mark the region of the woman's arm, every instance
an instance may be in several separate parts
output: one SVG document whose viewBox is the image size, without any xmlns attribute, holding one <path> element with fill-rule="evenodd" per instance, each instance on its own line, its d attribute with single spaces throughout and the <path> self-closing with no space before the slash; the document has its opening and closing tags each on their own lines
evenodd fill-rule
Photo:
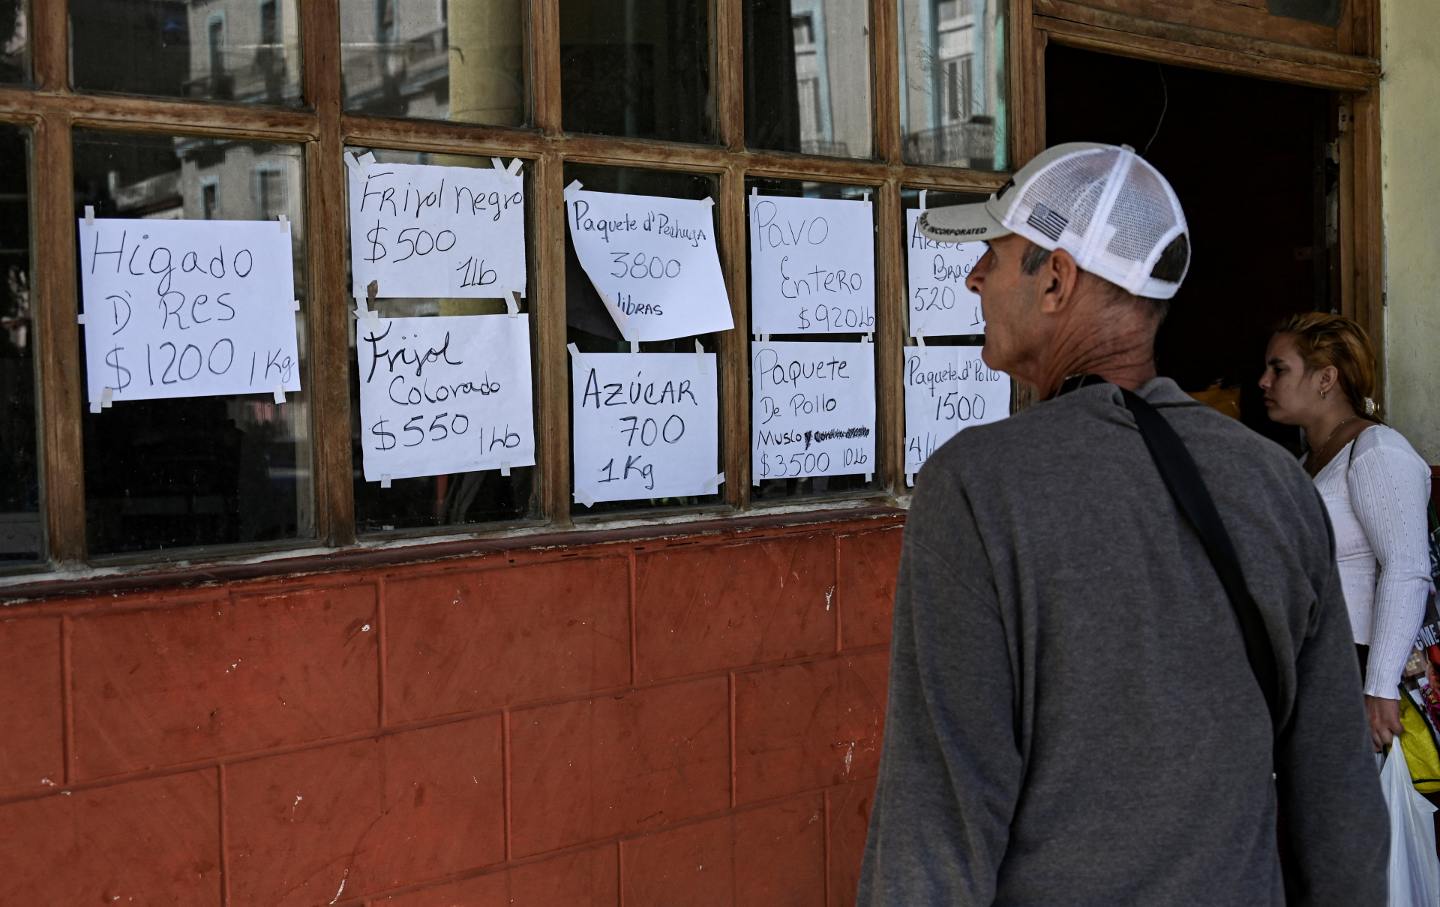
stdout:
<svg viewBox="0 0 1440 907">
<path fill-rule="evenodd" d="M 1428 469 L 1408 451 L 1383 445 L 1357 451 L 1349 466 L 1347 480 L 1352 507 L 1377 560 L 1377 574 L 1365 686 L 1365 695 L 1396 700 L 1402 671 L 1423 618 L 1424 606 L 1431 585 L 1427 537 Z"/>
</svg>

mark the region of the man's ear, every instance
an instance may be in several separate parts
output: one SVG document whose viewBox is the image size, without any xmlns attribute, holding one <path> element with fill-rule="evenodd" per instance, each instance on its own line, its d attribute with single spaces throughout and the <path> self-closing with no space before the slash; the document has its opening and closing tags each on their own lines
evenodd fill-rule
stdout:
<svg viewBox="0 0 1440 907">
<path fill-rule="evenodd" d="M 1063 249 L 1056 249 L 1044 262 L 1037 276 L 1043 283 L 1041 299 L 1041 310 L 1052 313 L 1061 311 L 1073 300 L 1080 275 L 1080 270 L 1071 254 Z"/>
</svg>

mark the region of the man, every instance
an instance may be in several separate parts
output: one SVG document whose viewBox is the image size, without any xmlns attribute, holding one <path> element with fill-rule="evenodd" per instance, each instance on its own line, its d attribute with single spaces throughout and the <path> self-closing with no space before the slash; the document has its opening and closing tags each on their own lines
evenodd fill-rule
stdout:
<svg viewBox="0 0 1440 907">
<path fill-rule="evenodd" d="M 1172 189 L 1160 174 L 1128 148 L 1074 143 L 1045 151 L 985 204 L 928 211 L 921 228 L 939 240 L 985 240 L 990 247 L 969 278 L 987 319 L 984 361 L 1035 387 L 1043 401 L 1006 421 L 963 432 L 933 455 L 921 472 L 908 522 L 897 590 L 887 724 L 859 894 L 860 905 L 1343 905 L 1383 905 L 1389 831 L 1361 703 L 1359 676 L 1322 503 L 1299 466 L 1277 446 L 1193 400 L 1154 370 L 1154 334 L 1189 265 L 1188 227 Z M 1164 417 L 1191 453 L 1232 541 L 1275 659 L 1277 721 L 1274 725 L 1229 598 L 1198 537 L 1168 492 L 1118 388 L 1134 390 Z M 1287 853 L 1276 844 L 1278 814 Z"/>
</svg>

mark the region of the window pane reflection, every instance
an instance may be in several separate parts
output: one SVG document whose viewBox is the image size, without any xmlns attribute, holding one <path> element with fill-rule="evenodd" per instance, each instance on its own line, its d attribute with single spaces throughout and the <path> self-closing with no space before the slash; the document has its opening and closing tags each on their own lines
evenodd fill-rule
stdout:
<svg viewBox="0 0 1440 907">
<path fill-rule="evenodd" d="M 899 60 L 902 86 L 901 105 L 904 159 L 910 163 L 947 165 L 982 170 L 1006 170 L 1005 7 L 1005 0 L 900 0 Z"/>
<path fill-rule="evenodd" d="M 24 83 L 30 80 L 29 32 L 26 0 L 0 0 L 0 83 Z"/>
<path fill-rule="evenodd" d="M 289 393 L 284 405 L 260 395 L 202 397 L 119 402 L 99 413 L 83 413 L 87 533 L 91 554 L 282 540 L 312 535 L 313 524 L 308 392 Z M 92 204 L 97 217 L 248 220 L 287 216 L 291 222 L 293 261 L 266 264 L 291 268 L 302 312 L 296 314 L 303 386 L 307 385 L 303 312 L 306 308 L 304 178 L 300 147 L 243 140 L 125 135 L 86 130 L 75 132 L 76 216 Z"/>
<path fill-rule="evenodd" d="M 359 360 L 355 353 L 354 328 L 350 332 L 352 465 L 357 529 L 361 534 L 398 530 L 520 520 L 536 515 L 534 467 L 513 467 L 507 477 L 495 469 L 393 480 L 390 489 L 364 479 L 362 444 L 374 440 L 361 423 L 359 373 Z M 509 311 L 505 303 L 497 299 L 448 299 L 378 298 L 369 305 L 381 318 L 499 314 Z M 451 167 L 491 167 L 491 160 L 457 155 L 356 148 L 346 149 L 360 155 L 369 150 L 379 162 L 397 164 L 427 164 Z M 532 337 L 532 364 L 535 359 Z"/>
<path fill-rule="evenodd" d="M 39 559 L 42 543 L 38 477 L 36 391 L 34 364 L 34 328 L 30 291 L 29 185 L 28 136 L 26 132 L 9 125 L 0 126 L 0 563 Z"/>
<path fill-rule="evenodd" d="M 869 20 L 867 0 L 745 0 L 746 140 L 750 147 L 843 157 L 868 158 L 872 155 L 871 130 Z"/>
<path fill-rule="evenodd" d="M 344 104 L 347 109 L 383 116 L 422 118 L 497 125 L 524 125 L 527 115 L 524 68 L 525 16 L 523 0 L 340 0 Z"/>
<path fill-rule="evenodd" d="M 81 89 L 271 105 L 301 105 L 298 0 L 69 0 L 74 85 Z"/>
<path fill-rule="evenodd" d="M 562 121 L 566 131 L 691 142 L 714 142 L 715 134 L 710 65 L 710 22 L 708 4 L 702 0 L 560 0 Z"/>
</svg>

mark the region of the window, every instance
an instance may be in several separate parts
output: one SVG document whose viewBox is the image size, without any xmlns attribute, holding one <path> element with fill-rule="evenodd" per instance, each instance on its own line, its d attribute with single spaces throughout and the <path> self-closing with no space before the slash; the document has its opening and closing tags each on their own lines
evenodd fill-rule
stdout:
<svg viewBox="0 0 1440 907">
<path fill-rule="evenodd" d="M 391 42 L 395 39 L 395 4 L 398 0 L 375 0 L 376 18 L 376 27 L 375 32 L 376 40 L 383 45 Z"/>
<path fill-rule="evenodd" d="M 932 5 L 933 0 L 900 0 L 901 24 L 898 35 L 902 88 L 902 150 L 906 162 L 962 167 L 978 170 L 1006 170 L 1005 55 L 1003 3 L 998 0 L 951 0 Z"/>
<path fill-rule="evenodd" d="M 259 8 L 260 18 L 260 36 L 259 51 L 274 51 L 279 44 L 278 13 L 278 0 L 262 0 Z"/>
<path fill-rule="evenodd" d="M 972 56 L 966 55 L 957 59 L 944 61 L 943 66 L 946 103 L 946 121 L 952 123 L 962 123 L 970 120 L 972 99 L 971 88 Z"/>
<path fill-rule="evenodd" d="M 525 0 L 336 0 L 340 35 L 315 35 L 325 5 L 258 0 L 67 0 L 72 42 L 36 41 L 37 53 L 65 55 L 75 89 L 14 96 L 0 129 L 0 411 L 0 568 L 11 585 L 60 563 L 119 569 L 168 561 L 201 562 L 377 542 L 567 530 L 620 521 L 667 522 L 891 502 L 905 492 L 902 371 L 905 300 L 901 226 L 918 189 L 993 190 L 1004 155 L 1003 44 L 998 4 L 903 0 L 897 8 L 848 0 L 556 0 L 557 21 L 538 23 Z M 501 315 L 510 306 L 493 298 L 374 298 L 350 282 L 349 168 L 370 153 L 378 163 L 512 171 L 523 186 L 525 296 L 516 303 L 529 333 L 535 464 L 367 482 L 364 444 L 380 434 L 361 420 L 360 317 L 423 318 Z M 294 289 L 295 356 L 284 364 L 299 390 L 159 399 L 89 400 L 87 332 L 106 328 L 90 322 L 74 223 L 29 217 L 37 193 L 83 220 L 190 221 L 196 234 L 239 220 L 290 233 L 288 253 L 266 263 Z M 831 322 L 837 334 L 768 332 L 758 343 L 844 342 L 871 364 L 853 387 L 874 405 L 874 425 L 861 426 L 873 452 L 859 469 L 820 477 L 756 472 L 752 438 L 755 251 L 749 214 L 751 193 L 794 203 L 870 204 L 852 239 L 877 264 L 858 306 L 864 322 Z M 577 352 L 713 355 L 718 391 L 694 424 L 716 437 L 716 475 L 674 494 L 612 502 L 577 500 L 570 347 Z M 588 190 L 680 201 L 713 240 L 733 329 L 631 344 L 574 252 L 562 194 L 576 180 Z M 905 72 L 873 65 L 872 34 L 899 35 Z M 309 71 L 301 42 L 339 40 L 340 66 Z M 31 268 L 30 247 L 78 249 L 74 268 Z M 50 159 L 72 163 L 33 184 L 27 179 L 30 142 Z M 326 121 L 341 109 L 339 148 Z M 953 127 L 973 129 L 962 141 L 942 134 Z M 49 57 L 39 73 L 65 70 Z M 0 48 L 23 54 L 22 38 Z"/>
<path fill-rule="evenodd" d="M 813 16 L 809 15 L 793 16 L 794 43 L 797 50 L 815 44 Z"/>
<path fill-rule="evenodd" d="M 140 2 L 133 0 L 68 0 L 73 51 L 71 63 L 75 86 L 81 90 L 290 107 L 301 106 L 298 35 L 282 36 L 280 26 L 281 0 L 215 0 Z"/>
<path fill-rule="evenodd" d="M 314 534 L 307 393 L 292 393 L 283 405 L 257 396 L 215 396 L 129 401 L 83 415 L 87 544 L 92 556 L 181 548 L 283 542 Z M 304 209 L 287 203 L 283 186 L 286 175 L 302 176 L 301 151 L 297 145 L 81 130 L 74 137 L 77 218 L 90 207 L 97 218 L 199 218 L 210 198 L 218 205 L 208 212 L 213 219 L 245 220 L 285 214 L 291 223 L 296 292 L 303 295 Z M 149 370 L 180 374 L 187 346 L 162 345 L 146 355 Z M 254 206 L 220 207 L 219 185 L 246 181 L 248 175 L 258 190 Z M 142 380 L 117 362 L 116 382 Z M 188 197 L 196 186 L 200 198 Z M 303 370 L 304 361 L 289 366 Z M 208 197 L 205 186 L 217 187 Z"/>
<path fill-rule="evenodd" d="M 524 57 L 524 0 L 487 0 L 483 3 L 458 3 L 452 17 L 448 0 L 339 0 L 344 103 L 347 110 L 374 115 L 514 126 L 524 125 L 528 118 Z"/>
<path fill-rule="evenodd" d="M 255 206 L 255 218 L 263 220 L 273 219 L 288 212 L 286 197 L 286 171 L 270 164 L 263 164 L 255 168 L 253 175 Z"/>
<path fill-rule="evenodd" d="M 710 68 L 710 9 L 705 0 L 560 0 L 560 41 L 562 124 L 569 132 L 708 143 L 715 140 L 714 99 Z"/>
<path fill-rule="evenodd" d="M 30 292 L 31 248 L 29 233 L 29 144 L 26 132 L 9 124 L 0 126 L 0 440 L 0 561 L 0 570 L 7 564 L 35 562 L 44 552 L 40 505 L 35 366 L 35 322 Z"/>
<path fill-rule="evenodd" d="M 746 143 L 752 147 L 838 157 L 868 158 L 872 154 L 869 27 L 866 6 L 846 0 L 745 0 L 745 78 Z"/>
<path fill-rule="evenodd" d="M 0 0 L 0 83 L 23 83 L 29 81 L 30 75 L 29 48 L 29 30 L 26 23 L 26 0 Z"/>
</svg>

